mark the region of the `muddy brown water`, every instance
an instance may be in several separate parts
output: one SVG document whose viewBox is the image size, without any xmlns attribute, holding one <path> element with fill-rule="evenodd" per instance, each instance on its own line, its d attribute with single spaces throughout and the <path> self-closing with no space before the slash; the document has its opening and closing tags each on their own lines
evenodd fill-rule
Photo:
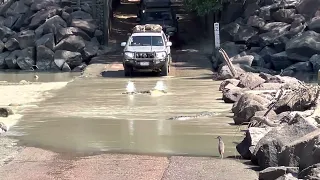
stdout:
<svg viewBox="0 0 320 180">
<path fill-rule="evenodd" d="M 57 152 L 80 153 L 96 153 L 111 152 L 166 155 L 218 156 L 216 136 L 222 136 L 226 145 L 226 156 L 235 155 L 235 142 L 241 141 L 243 133 L 238 131 L 238 127 L 228 124 L 233 122 L 230 111 L 231 105 L 223 103 L 220 99 L 222 95 L 218 91 L 219 82 L 214 82 L 209 79 L 197 79 L 168 77 L 168 78 L 153 77 L 149 78 L 137 78 L 131 79 L 136 85 L 137 90 L 148 90 L 154 87 L 157 81 L 162 80 L 167 88 L 168 93 L 161 96 L 151 96 L 146 94 L 132 95 L 124 95 L 125 88 L 129 79 L 125 78 L 102 78 L 78 79 L 68 84 L 65 88 L 55 91 L 56 96 L 38 104 L 39 108 L 28 108 L 23 113 L 23 117 L 18 124 L 13 127 L 8 135 L 18 139 L 21 145 L 43 148 Z M 171 117 L 182 115 L 194 115 L 203 111 L 220 112 L 218 116 L 181 121 L 166 120 Z"/>
</svg>

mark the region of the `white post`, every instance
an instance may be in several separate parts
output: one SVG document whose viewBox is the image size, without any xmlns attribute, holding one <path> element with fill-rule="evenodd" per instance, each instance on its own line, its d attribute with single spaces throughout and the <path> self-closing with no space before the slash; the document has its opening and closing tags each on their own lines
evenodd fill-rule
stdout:
<svg viewBox="0 0 320 180">
<path fill-rule="evenodd" d="M 214 23 L 214 28 L 215 42 L 215 48 L 220 48 L 220 34 L 219 23 Z"/>
</svg>

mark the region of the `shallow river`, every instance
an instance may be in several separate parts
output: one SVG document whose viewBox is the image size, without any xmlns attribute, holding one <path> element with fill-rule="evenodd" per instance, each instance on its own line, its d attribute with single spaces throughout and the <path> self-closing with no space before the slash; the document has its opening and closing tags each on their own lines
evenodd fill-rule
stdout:
<svg viewBox="0 0 320 180">
<path fill-rule="evenodd" d="M 21 145 L 33 146 L 60 152 L 68 152 L 85 154 L 109 152 L 113 152 L 172 155 L 218 156 L 216 136 L 222 136 L 226 145 L 226 155 L 235 155 L 235 142 L 239 142 L 243 133 L 238 131 L 237 126 L 229 126 L 232 122 L 230 110 L 231 105 L 223 103 L 220 99 L 222 95 L 218 91 L 219 82 L 214 82 L 209 79 L 165 78 L 152 77 L 150 78 L 136 78 L 132 79 L 138 91 L 149 90 L 155 86 L 158 80 L 162 80 L 167 88 L 168 93 L 161 96 L 152 96 L 147 94 L 129 95 L 124 94 L 128 79 L 122 78 L 106 78 L 78 79 L 70 83 L 66 87 L 55 92 L 56 96 L 38 104 L 39 108 L 30 108 L 23 112 L 24 116 L 17 125 L 11 129 L 9 135 L 19 139 Z M 170 117 L 184 115 L 194 115 L 203 111 L 220 112 L 218 116 L 181 121 L 166 120 Z M 59 77 L 54 80 L 59 81 Z"/>
</svg>

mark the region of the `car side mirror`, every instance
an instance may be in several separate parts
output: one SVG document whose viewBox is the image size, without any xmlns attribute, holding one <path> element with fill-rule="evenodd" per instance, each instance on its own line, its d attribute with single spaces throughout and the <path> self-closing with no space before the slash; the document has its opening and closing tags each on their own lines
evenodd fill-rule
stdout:
<svg viewBox="0 0 320 180">
<path fill-rule="evenodd" d="M 121 47 L 125 47 L 126 46 L 126 42 L 121 42 Z"/>
<path fill-rule="evenodd" d="M 168 41 L 167 44 L 167 46 L 172 46 L 172 42 Z"/>
<path fill-rule="evenodd" d="M 181 19 L 179 18 L 181 17 L 176 17 L 177 20 Z"/>
</svg>

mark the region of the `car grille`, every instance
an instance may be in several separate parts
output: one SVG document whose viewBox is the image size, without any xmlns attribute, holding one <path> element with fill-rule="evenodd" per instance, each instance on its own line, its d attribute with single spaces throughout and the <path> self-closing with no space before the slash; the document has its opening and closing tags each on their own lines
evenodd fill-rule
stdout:
<svg viewBox="0 0 320 180">
<path fill-rule="evenodd" d="M 141 59 L 150 58 L 154 58 L 155 57 L 155 53 L 151 52 L 139 52 L 135 53 L 135 58 L 143 58 Z"/>
</svg>

